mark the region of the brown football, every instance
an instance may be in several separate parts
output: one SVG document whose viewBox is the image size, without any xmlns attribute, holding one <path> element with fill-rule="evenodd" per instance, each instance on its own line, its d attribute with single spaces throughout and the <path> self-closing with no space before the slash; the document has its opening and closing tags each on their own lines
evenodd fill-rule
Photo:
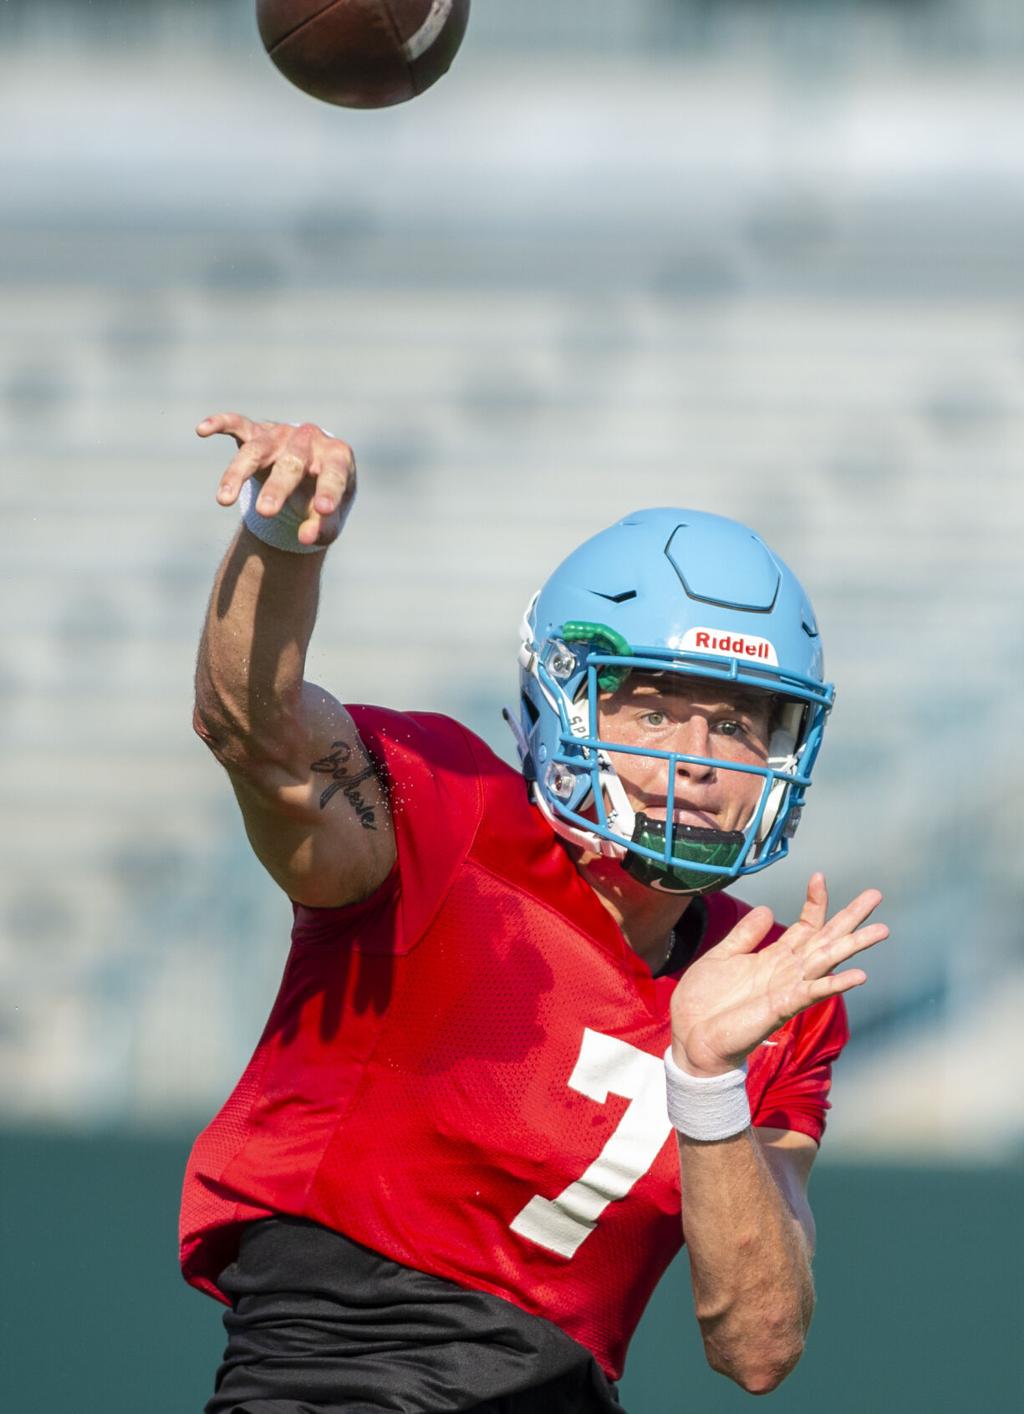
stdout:
<svg viewBox="0 0 1024 1414">
<path fill-rule="evenodd" d="M 299 89 L 329 103 L 356 108 L 378 108 L 403 102 L 423 92 L 447 71 L 461 43 L 468 20 L 470 0 L 257 0 L 257 22 L 262 42 L 277 68 Z"/>
</svg>

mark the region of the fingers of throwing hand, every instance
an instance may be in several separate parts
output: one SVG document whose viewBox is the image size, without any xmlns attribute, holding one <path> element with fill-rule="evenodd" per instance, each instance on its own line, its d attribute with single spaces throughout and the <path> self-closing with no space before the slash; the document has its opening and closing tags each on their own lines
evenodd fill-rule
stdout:
<svg viewBox="0 0 1024 1414">
<path fill-rule="evenodd" d="M 294 450 L 289 442 L 284 450 L 278 454 L 274 460 L 271 472 L 264 484 L 257 502 L 257 511 L 266 517 L 276 514 L 287 499 L 298 487 L 307 473 L 307 459 Z"/>
<path fill-rule="evenodd" d="M 201 421 L 196 428 L 197 435 L 204 438 L 223 433 L 234 437 L 239 446 L 251 439 L 255 429 L 251 420 L 238 413 L 229 412 L 211 415 Z"/>
<path fill-rule="evenodd" d="M 313 505 L 315 510 L 323 515 L 329 515 L 341 506 L 354 481 L 355 470 L 354 461 L 351 451 L 344 443 L 334 443 L 329 449 L 324 451 L 320 457 L 317 472 L 317 486 Z"/>
<path fill-rule="evenodd" d="M 300 543 L 306 545 L 314 545 L 322 539 L 322 528 L 323 522 L 321 516 L 311 509 L 298 528 L 297 535 Z"/>
<path fill-rule="evenodd" d="M 239 451 L 225 470 L 217 491 L 217 498 L 220 504 L 227 506 L 234 503 L 243 484 L 264 465 L 264 448 L 260 440 L 256 439 L 242 444 Z"/>
</svg>

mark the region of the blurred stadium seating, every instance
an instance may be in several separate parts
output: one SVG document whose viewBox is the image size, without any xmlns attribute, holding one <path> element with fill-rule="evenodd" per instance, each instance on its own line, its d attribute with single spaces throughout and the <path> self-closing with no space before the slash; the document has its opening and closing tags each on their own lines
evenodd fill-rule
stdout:
<svg viewBox="0 0 1024 1414">
<path fill-rule="evenodd" d="M 212 571 L 234 525 L 211 496 L 224 451 L 195 442 L 192 425 L 215 406 L 321 421 L 357 446 L 363 483 L 344 548 L 332 556 L 310 671 L 345 697 L 453 712 L 510 756 L 497 711 L 513 695 L 515 630 L 526 597 L 569 545 L 636 505 L 682 501 L 751 521 L 796 565 L 818 607 L 839 699 L 794 859 L 744 890 L 791 914 L 807 871 L 825 866 L 837 896 L 878 882 L 895 932 L 852 1004 L 855 1038 L 836 1075 L 834 1116 L 811 1194 L 819 1223 L 818 1310 L 808 1354 L 779 1397 L 787 1411 L 1010 1409 L 1019 1405 L 1021 1062 L 1022 683 L 1024 8 L 1015 0 L 473 0 L 473 25 L 452 75 L 413 107 L 364 116 L 326 110 L 286 87 L 260 52 L 249 0 L 8 0 L 0 6 L 0 412 L 4 621 L 0 674 L 0 1231 L 8 1278 L 0 1292 L 0 1404 L 27 1413 L 77 1408 L 173 1414 L 200 1407 L 222 1342 L 215 1307 L 182 1288 L 173 1266 L 176 1193 L 188 1138 L 222 1099 L 257 1037 L 282 964 L 289 908 L 251 859 L 224 780 L 190 732 L 192 660 Z M 674 1264 L 640 1329 L 623 1389 L 632 1414 L 675 1412 L 681 1383 L 693 1408 L 724 1414 L 749 1398 L 703 1368 L 682 1263 Z"/>
<path fill-rule="evenodd" d="M 818 606 L 839 701 L 793 863 L 745 890 L 790 913 L 806 872 L 823 864 L 838 894 L 878 882 L 895 935 L 853 1006 L 857 1037 L 837 1083 L 834 1154 L 966 1153 L 985 1161 L 1021 1153 L 1024 1119 L 1017 1067 L 994 1059 L 1020 1047 L 1014 997 L 1024 985 L 1018 840 L 1022 824 L 1022 392 L 1021 253 L 1024 230 L 1024 19 L 1012 4 L 800 5 L 475 3 L 473 31 L 451 77 L 414 107 L 366 116 L 328 110 L 286 88 L 259 52 L 246 5 L 4 5 L 0 140 L 5 177 L 0 222 L 0 408 L 4 448 L 5 651 L 0 661 L 5 869 L 0 887 L 0 1112 L 7 1121 L 82 1127 L 200 1122 L 225 1092 L 256 1038 L 283 959 L 288 908 L 249 858 L 224 780 L 190 733 L 190 672 L 206 591 L 232 524 L 211 499 L 223 450 L 192 442 L 193 423 L 218 406 L 320 421 L 354 442 L 362 468 L 361 502 L 331 567 L 310 671 L 344 697 L 453 712 L 510 755 L 497 710 L 513 693 L 514 632 L 526 597 L 567 547 L 636 504 L 692 503 L 752 522 L 795 564 Z M 976 1086 L 935 1083 L 964 1058 L 966 1038 L 993 1105 L 979 1113 Z"/>
</svg>

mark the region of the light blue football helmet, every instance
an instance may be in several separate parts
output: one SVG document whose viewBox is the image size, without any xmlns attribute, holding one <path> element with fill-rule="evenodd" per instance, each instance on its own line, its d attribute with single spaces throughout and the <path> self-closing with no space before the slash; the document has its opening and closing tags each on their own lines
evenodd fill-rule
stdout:
<svg viewBox="0 0 1024 1414">
<path fill-rule="evenodd" d="M 635 512 L 581 545 L 557 569 L 529 605 L 521 627 L 519 712 L 506 711 L 535 803 L 559 835 L 590 852 L 620 859 L 626 871 L 653 888 L 681 894 L 701 894 L 783 859 L 797 825 L 834 696 L 833 686 L 824 681 L 821 644 L 813 610 L 797 578 L 752 530 L 731 520 L 696 511 L 663 507 Z M 633 671 L 709 680 L 773 694 L 772 730 L 765 764 L 749 765 L 618 743 L 600 736 L 598 709 L 601 692 L 615 691 Z M 679 763 L 750 772 L 764 778 L 756 805 L 743 830 L 709 830 L 675 822 Z M 654 819 L 632 808 L 615 768 L 617 754 L 663 758 L 665 765 L 666 819 Z"/>
</svg>

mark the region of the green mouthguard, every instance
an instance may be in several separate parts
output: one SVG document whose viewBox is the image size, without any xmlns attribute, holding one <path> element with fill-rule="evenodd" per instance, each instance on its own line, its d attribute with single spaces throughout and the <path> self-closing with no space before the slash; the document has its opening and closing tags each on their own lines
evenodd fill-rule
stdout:
<svg viewBox="0 0 1024 1414">
<path fill-rule="evenodd" d="M 728 870 L 738 857 L 744 843 L 743 832 L 727 832 L 692 826 L 677 826 L 673 833 L 672 864 L 629 853 L 622 863 L 626 872 L 643 884 L 665 891 L 691 894 L 707 892 L 720 887 L 728 878 Z M 664 851 L 666 829 L 664 821 L 652 820 L 642 812 L 637 814 L 632 841 L 648 849 Z M 711 874 L 685 867 L 693 863 L 722 867 L 723 874 Z"/>
</svg>

